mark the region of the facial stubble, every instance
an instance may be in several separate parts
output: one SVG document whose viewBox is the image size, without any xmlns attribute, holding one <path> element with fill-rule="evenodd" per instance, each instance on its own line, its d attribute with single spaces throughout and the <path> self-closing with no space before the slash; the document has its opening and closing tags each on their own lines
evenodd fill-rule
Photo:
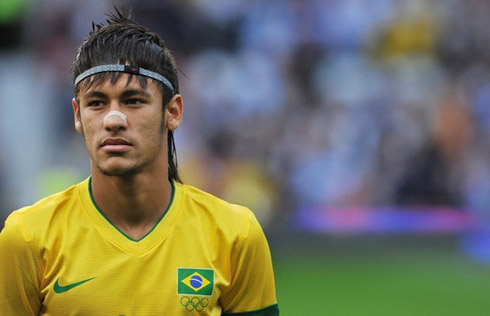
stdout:
<svg viewBox="0 0 490 316">
<path fill-rule="evenodd" d="M 118 168 L 114 170 L 108 170 L 97 164 L 94 166 L 99 169 L 100 172 L 106 176 L 115 176 L 119 177 L 128 178 L 133 177 L 144 170 L 152 161 L 146 161 L 132 166 L 127 168 Z M 163 149 L 163 144 L 165 140 L 164 136 L 168 134 L 168 130 L 165 123 L 165 108 L 163 108 L 160 123 L 159 133 L 160 135 L 158 143 L 158 148 Z M 86 135 L 82 120 L 80 118 L 80 123 L 87 149 L 89 148 Z M 96 161 L 91 154 L 91 160 L 92 162 Z M 80 110 L 80 117 L 81 115 L 81 108 Z M 165 158 L 168 154 L 166 152 Z M 124 154 L 119 155 L 122 157 Z M 90 149 L 89 154 L 90 156 Z"/>
</svg>

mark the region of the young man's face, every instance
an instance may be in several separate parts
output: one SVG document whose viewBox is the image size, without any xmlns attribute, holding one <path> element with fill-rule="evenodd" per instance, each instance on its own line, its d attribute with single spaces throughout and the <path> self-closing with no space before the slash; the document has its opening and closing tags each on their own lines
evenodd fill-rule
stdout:
<svg viewBox="0 0 490 316">
<path fill-rule="evenodd" d="M 81 89 L 77 101 L 73 100 L 73 104 L 75 119 L 75 126 L 78 132 L 84 135 L 87 148 L 92 160 L 92 168 L 97 168 L 101 173 L 111 176 L 130 176 L 144 171 L 151 172 L 166 171 L 168 167 L 167 148 L 167 129 L 175 130 L 180 123 L 182 111 L 182 101 L 180 95 L 175 95 L 164 110 L 162 104 L 162 95 L 158 86 L 153 80 L 148 79 L 146 89 L 141 86 L 135 75 L 127 85 L 128 74 L 122 74 L 116 83 L 112 84 L 109 78 L 100 84 L 87 89 Z"/>
</svg>

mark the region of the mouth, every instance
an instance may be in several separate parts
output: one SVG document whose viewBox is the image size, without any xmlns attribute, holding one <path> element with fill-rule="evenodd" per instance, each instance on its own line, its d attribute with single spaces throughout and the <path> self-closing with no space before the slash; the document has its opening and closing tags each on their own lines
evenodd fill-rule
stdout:
<svg viewBox="0 0 490 316">
<path fill-rule="evenodd" d="M 126 152 L 130 150 L 132 146 L 131 142 L 128 141 L 122 138 L 116 138 L 111 137 L 104 139 L 101 144 L 100 147 L 103 151 L 110 153 L 122 153 Z"/>
</svg>

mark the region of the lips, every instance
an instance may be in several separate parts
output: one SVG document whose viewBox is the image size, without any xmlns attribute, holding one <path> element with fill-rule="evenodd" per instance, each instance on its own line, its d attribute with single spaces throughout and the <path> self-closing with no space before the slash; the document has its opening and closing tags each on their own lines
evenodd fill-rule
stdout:
<svg viewBox="0 0 490 316">
<path fill-rule="evenodd" d="M 111 137 L 104 139 L 101 144 L 101 149 L 107 152 L 121 153 L 127 151 L 131 148 L 132 144 L 128 141 L 122 138 L 116 138 Z"/>
</svg>

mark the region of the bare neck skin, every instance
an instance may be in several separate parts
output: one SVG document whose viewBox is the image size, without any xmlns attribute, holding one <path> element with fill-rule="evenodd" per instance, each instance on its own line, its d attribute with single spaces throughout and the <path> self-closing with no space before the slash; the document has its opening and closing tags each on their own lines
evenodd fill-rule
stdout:
<svg viewBox="0 0 490 316">
<path fill-rule="evenodd" d="M 163 215 L 167 209 L 171 200 L 172 192 L 172 186 L 168 178 L 168 172 L 160 173 L 163 176 L 156 176 L 151 171 L 139 173 L 129 176 L 107 176 L 103 174 L 94 166 L 92 166 L 92 193 L 97 205 L 111 221 L 118 228 L 128 236 L 134 239 L 138 240 L 150 232 Z"/>
</svg>

